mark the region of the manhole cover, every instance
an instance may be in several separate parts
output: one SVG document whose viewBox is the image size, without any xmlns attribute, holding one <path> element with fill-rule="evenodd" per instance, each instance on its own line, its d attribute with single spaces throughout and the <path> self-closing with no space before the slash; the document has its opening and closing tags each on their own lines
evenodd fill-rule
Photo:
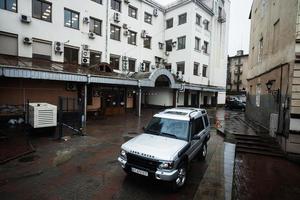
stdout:
<svg viewBox="0 0 300 200">
<path fill-rule="evenodd" d="M 39 156 L 35 155 L 30 155 L 32 156 L 27 156 L 19 159 L 18 161 L 21 162 L 32 162 L 40 158 Z"/>
</svg>

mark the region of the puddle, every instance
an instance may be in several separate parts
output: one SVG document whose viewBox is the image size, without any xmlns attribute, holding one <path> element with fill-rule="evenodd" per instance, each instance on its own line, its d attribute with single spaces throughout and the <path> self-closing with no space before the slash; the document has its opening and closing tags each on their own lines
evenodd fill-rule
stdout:
<svg viewBox="0 0 300 200">
<path fill-rule="evenodd" d="M 21 162 L 32 162 L 40 158 L 40 156 L 36 155 L 30 155 L 32 156 L 27 156 L 19 159 L 18 161 Z"/>
<path fill-rule="evenodd" d="M 53 164 L 56 166 L 58 166 L 70 160 L 72 157 L 74 153 L 74 150 L 70 149 L 71 150 L 67 150 L 57 151 L 56 153 L 56 157 L 54 159 Z"/>
</svg>

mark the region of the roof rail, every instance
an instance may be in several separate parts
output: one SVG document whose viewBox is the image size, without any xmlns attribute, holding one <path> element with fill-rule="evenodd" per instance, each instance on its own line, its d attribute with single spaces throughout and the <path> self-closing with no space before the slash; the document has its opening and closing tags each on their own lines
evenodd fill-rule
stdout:
<svg viewBox="0 0 300 200">
<path fill-rule="evenodd" d="M 194 109 L 196 110 L 193 110 L 193 111 L 189 113 L 189 118 L 192 119 L 191 114 L 198 111 L 199 110 Z"/>
</svg>

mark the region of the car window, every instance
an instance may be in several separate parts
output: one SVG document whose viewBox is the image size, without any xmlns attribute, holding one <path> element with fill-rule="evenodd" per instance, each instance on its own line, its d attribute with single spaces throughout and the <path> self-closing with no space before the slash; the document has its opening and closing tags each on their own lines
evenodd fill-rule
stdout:
<svg viewBox="0 0 300 200">
<path fill-rule="evenodd" d="M 188 132 L 189 122 L 187 121 L 170 119 L 154 117 L 150 122 L 147 127 L 146 129 L 146 133 L 154 134 L 159 135 L 166 135 L 173 136 L 179 139 L 187 140 L 188 136 Z"/>
<path fill-rule="evenodd" d="M 203 130 L 204 130 L 203 118 L 201 117 L 198 118 L 193 121 L 192 128 L 192 136 L 197 134 Z"/>
<path fill-rule="evenodd" d="M 204 115 L 205 126 L 207 126 L 205 127 L 209 126 L 208 116 L 206 115 Z"/>
</svg>

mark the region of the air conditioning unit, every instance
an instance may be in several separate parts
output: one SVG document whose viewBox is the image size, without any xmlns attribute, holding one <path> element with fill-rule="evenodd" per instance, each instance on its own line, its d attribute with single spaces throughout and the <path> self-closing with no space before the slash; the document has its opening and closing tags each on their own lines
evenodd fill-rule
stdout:
<svg viewBox="0 0 300 200">
<path fill-rule="evenodd" d="M 90 39 L 95 39 L 95 33 L 91 32 L 90 33 L 89 31 L 88 36 Z"/>
<path fill-rule="evenodd" d="M 128 26 L 125 22 L 123 25 L 123 29 L 128 29 Z"/>
<path fill-rule="evenodd" d="M 83 19 L 83 23 L 88 24 L 90 22 L 88 17 L 84 17 Z"/>
<path fill-rule="evenodd" d="M 118 23 L 119 21 L 120 23 L 120 14 L 115 12 L 113 18 L 114 21 Z"/>
<path fill-rule="evenodd" d="M 159 42 L 158 45 L 159 45 L 159 49 L 163 49 L 164 43 Z"/>
<path fill-rule="evenodd" d="M 22 13 L 21 18 L 21 22 L 26 23 L 30 23 L 31 21 L 31 17 L 27 15 L 23 15 Z"/>
<path fill-rule="evenodd" d="M 82 47 L 84 50 L 88 50 L 89 48 L 89 46 L 85 44 L 83 44 Z"/>
<path fill-rule="evenodd" d="M 77 91 L 77 85 L 75 83 L 67 82 L 66 85 L 66 90 L 69 91 Z"/>
<path fill-rule="evenodd" d="M 32 44 L 32 38 L 26 37 L 24 37 L 23 42 L 24 44 L 28 45 Z"/>
<path fill-rule="evenodd" d="M 173 42 L 172 43 L 172 47 L 176 47 L 177 42 L 175 41 Z"/>
<path fill-rule="evenodd" d="M 131 2 L 128 0 L 124 0 L 124 3 L 129 4 Z"/>
<path fill-rule="evenodd" d="M 158 15 L 158 9 L 154 9 L 153 12 L 153 16 L 157 17 Z"/>
<path fill-rule="evenodd" d="M 129 31 L 125 30 L 123 33 L 124 36 L 128 36 L 129 35 Z"/>
<path fill-rule="evenodd" d="M 144 63 L 140 63 L 140 71 L 143 72 L 145 71 L 145 66 L 144 68 L 145 64 Z"/>
<path fill-rule="evenodd" d="M 122 60 L 124 61 L 125 59 L 125 61 L 129 59 L 128 58 L 127 56 L 122 56 Z"/>
<path fill-rule="evenodd" d="M 82 50 L 81 63 L 83 65 L 89 65 L 90 63 L 90 51 L 88 49 L 84 49 Z"/>
<path fill-rule="evenodd" d="M 29 124 L 34 128 L 54 127 L 57 126 L 57 106 L 46 103 L 29 103 Z"/>
<path fill-rule="evenodd" d="M 166 56 L 169 56 L 169 52 L 167 50 L 165 53 Z"/>
<path fill-rule="evenodd" d="M 177 74 L 178 79 L 182 80 L 183 79 L 183 75 L 182 71 L 177 71 L 176 76 Z"/>
<path fill-rule="evenodd" d="M 54 49 L 55 53 L 61 53 L 59 54 L 63 53 L 64 45 L 64 43 L 56 41 L 55 43 L 54 41 Z"/>
<path fill-rule="evenodd" d="M 141 35 L 142 38 L 146 38 L 147 35 L 146 30 L 142 30 Z"/>
</svg>

